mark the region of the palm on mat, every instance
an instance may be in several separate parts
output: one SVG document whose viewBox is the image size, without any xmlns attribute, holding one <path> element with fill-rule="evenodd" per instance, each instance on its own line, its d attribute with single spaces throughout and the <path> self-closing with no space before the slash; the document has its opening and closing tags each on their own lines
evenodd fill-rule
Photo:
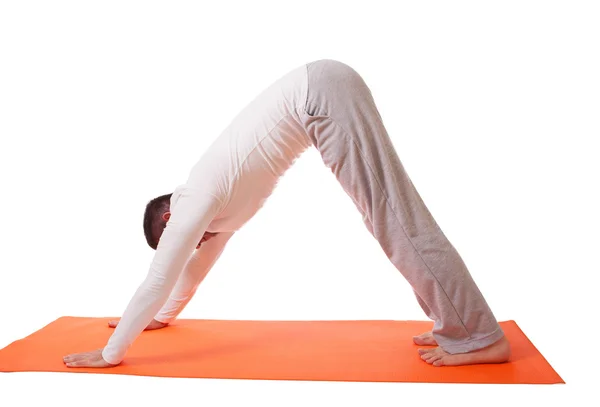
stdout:
<svg viewBox="0 0 600 407">
<path fill-rule="evenodd" d="M 117 366 L 116 364 L 112 364 L 105 361 L 102 356 L 103 348 L 87 352 L 77 353 L 71 354 L 64 357 L 63 361 L 67 367 L 89 367 L 100 368 Z M 144 330 L 154 330 L 166 327 L 168 324 L 153 319 Z M 115 329 L 120 321 L 112 320 L 108 322 L 108 326 Z"/>
</svg>

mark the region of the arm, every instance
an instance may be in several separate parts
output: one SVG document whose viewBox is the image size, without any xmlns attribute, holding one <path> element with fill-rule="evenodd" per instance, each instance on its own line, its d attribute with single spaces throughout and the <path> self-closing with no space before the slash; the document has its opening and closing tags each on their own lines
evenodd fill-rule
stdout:
<svg viewBox="0 0 600 407">
<path fill-rule="evenodd" d="M 233 236 L 234 232 L 221 232 L 211 239 L 203 243 L 194 253 L 188 261 L 169 298 L 162 308 L 154 318 L 157 321 L 167 324 L 171 322 L 176 318 L 189 302 L 195 293 L 198 287 L 219 258 L 231 236 Z"/>
<path fill-rule="evenodd" d="M 127 307 L 119 323 L 102 352 L 102 359 L 111 364 L 117 364 L 121 362 L 128 348 L 150 322 L 166 301 L 187 261 L 199 242 L 209 224 L 220 209 L 220 203 L 215 197 L 198 189 L 183 187 L 175 202 L 171 203 L 171 216 L 161 236 L 147 276 L 134 295 Z"/>
</svg>

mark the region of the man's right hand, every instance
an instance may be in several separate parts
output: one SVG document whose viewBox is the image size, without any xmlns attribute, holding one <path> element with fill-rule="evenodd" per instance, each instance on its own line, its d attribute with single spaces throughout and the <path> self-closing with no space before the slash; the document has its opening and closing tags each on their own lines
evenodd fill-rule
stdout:
<svg viewBox="0 0 600 407">
<path fill-rule="evenodd" d="M 146 330 L 151 330 L 160 329 L 166 327 L 168 324 L 153 319 L 148 325 L 145 329 Z M 108 322 L 108 326 L 112 328 L 114 328 L 118 325 L 118 321 L 113 320 Z"/>
</svg>

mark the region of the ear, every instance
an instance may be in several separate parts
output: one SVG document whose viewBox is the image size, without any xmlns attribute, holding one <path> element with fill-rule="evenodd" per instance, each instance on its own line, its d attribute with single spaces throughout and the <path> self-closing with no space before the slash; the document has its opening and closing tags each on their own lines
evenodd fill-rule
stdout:
<svg viewBox="0 0 600 407">
<path fill-rule="evenodd" d="M 169 211 L 168 211 L 164 213 L 161 218 L 166 222 L 169 220 L 170 216 L 171 215 Z"/>
</svg>

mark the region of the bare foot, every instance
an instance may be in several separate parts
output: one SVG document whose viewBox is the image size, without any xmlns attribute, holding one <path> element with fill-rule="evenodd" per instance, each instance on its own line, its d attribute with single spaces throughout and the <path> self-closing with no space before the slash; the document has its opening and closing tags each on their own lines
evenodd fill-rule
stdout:
<svg viewBox="0 0 600 407">
<path fill-rule="evenodd" d="M 427 332 L 417 336 L 412 337 L 415 344 L 420 345 L 429 346 L 433 346 L 438 345 L 432 334 L 432 332 Z"/>
<path fill-rule="evenodd" d="M 424 349 L 418 349 L 418 351 L 424 361 L 435 366 L 452 366 L 488 363 L 500 363 L 507 362 L 510 357 L 511 352 L 509 343 L 504 335 L 501 339 L 489 346 L 469 353 L 454 354 L 450 354 L 446 352 L 440 347 Z"/>
</svg>

